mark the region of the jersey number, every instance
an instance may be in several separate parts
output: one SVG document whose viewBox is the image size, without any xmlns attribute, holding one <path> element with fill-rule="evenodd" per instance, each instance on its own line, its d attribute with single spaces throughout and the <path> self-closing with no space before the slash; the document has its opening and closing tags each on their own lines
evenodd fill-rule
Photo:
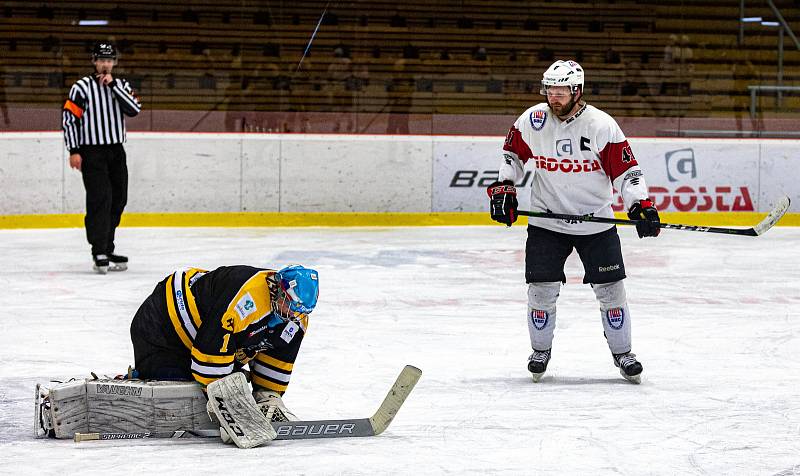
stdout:
<svg viewBox="0 0 800 476">
<path fill-rule="evenodd" d="M 222 353 L 227 353 L 227 349 L 229 342 L 229 341 L 231 334 L 227 333 L 226 333 L 223 338 L 223 344 L 219 351 Z"/>
<path fill-rule="evenodd" d="M 630 163 L 635 160 L 632 152 L 630 148 L 630 147 L 627 146 L 622 149 L 622 162 L 625 163 Z"/>
</svg>

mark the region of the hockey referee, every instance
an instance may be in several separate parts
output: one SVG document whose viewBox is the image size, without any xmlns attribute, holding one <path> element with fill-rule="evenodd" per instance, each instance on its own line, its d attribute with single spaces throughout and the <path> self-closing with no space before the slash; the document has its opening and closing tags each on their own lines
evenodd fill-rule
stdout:
<svg viewBox="0 0 800 476">
<path fill-rule="evenodd" d="M 93 259 L 95 271 L 104 275 L 108 270 L 121 271 L 127 269 L 127 257 L 115 254 L 114 236 L 127 200 L 128 172 L 126 162 L 126 154 L 122 144 L 126 139 L 125 116 L 134 117 L 141 111 L 141 103 L 126 79 L 112 77 L 112 70 L 116 63 L 117 56 L 115 47 L 109 42 L 97 42 L 92 49 L 93 72 L 74 83 L 63 107 L 63 129 L 66 146 L 69 150 L 70 167 L 81 172 L 86 192 L 86 205 L 85 228 Z"/>
</svg>

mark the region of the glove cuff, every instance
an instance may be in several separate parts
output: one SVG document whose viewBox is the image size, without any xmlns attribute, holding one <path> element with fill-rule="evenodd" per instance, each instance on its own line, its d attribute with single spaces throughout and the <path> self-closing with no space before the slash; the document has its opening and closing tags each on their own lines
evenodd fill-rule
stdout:
<svg viewBox="0 0 800 476">
<path fill-rule="evenodd" d="M 489 197 L 492 197 L 499 194 L 510 194 L 516 196 L 516 189 L 512 181 L 508 180 L 501 182 L 497 181 L 491 184 L 487 188 L 487 193 Z"/>
</svg>

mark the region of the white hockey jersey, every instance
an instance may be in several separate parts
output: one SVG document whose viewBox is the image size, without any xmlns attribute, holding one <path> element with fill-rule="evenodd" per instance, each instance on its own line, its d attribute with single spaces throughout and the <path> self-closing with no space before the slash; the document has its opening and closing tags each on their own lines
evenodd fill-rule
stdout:
<svg viewBox="0 0 800 476">
<path fill-rule="evenodd" d="M 613 218 L 612 204 L 614 188 L 620 191 L 627 211 L 635 201 L 648 198 L 647 188 L 642 172 L 620 127 L 610 115 L 590 105 L 584 104 L 575 115 L 564 121 L 553 114 L 545 102 L 532 107 L 519 117 L 508 133 L 503 149 L 504 160 L 499 171 L 499 181 L 510 180 L 517 184 L 524 174 L 523 168 L 529 161 L 534 170 L 531 193 L 531 211 L 579 215 L 592 214 L 598 217 Z M 575 223 L 559 220 L 530 217 L 529 224 L 561 233 L 581 235 L 598 233 L 611 228 L 611 224 L 585 222 Z"/>
</svg>

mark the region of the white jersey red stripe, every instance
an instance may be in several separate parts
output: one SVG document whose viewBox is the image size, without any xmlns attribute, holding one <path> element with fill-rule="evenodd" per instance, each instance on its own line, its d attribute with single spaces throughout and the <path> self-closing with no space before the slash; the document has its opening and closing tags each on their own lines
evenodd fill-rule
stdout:
<svg viewBox="0 0 800 476">
<path fill-rule="evenodd" d="M 599 217 L 613 218 L 612 204 L 614 188 L 620 192 L 627 210 L 636 201 L 648 198 L 647 188 L 642 172 L 620 127 L 610 115 L 590 105 L 583 105 L 576 114 L 563 121 L 553 114 L 545 102 L 530 108 L 518 118 L 510 130 L 504 144 L 504 159 L 499 172 L 499 181 L 510 180 L 516 183 L 524 176 L 523 168 L 527 164 L 534 170 L 531 191 L 531 211 L 579 215 L 592 214 Z M 565 221 L 530 217 L 529 224 L 558 232 L 581 235 L 599 233 L 614 225 L 599 223 L 570 223 Z"/>
</svg>

